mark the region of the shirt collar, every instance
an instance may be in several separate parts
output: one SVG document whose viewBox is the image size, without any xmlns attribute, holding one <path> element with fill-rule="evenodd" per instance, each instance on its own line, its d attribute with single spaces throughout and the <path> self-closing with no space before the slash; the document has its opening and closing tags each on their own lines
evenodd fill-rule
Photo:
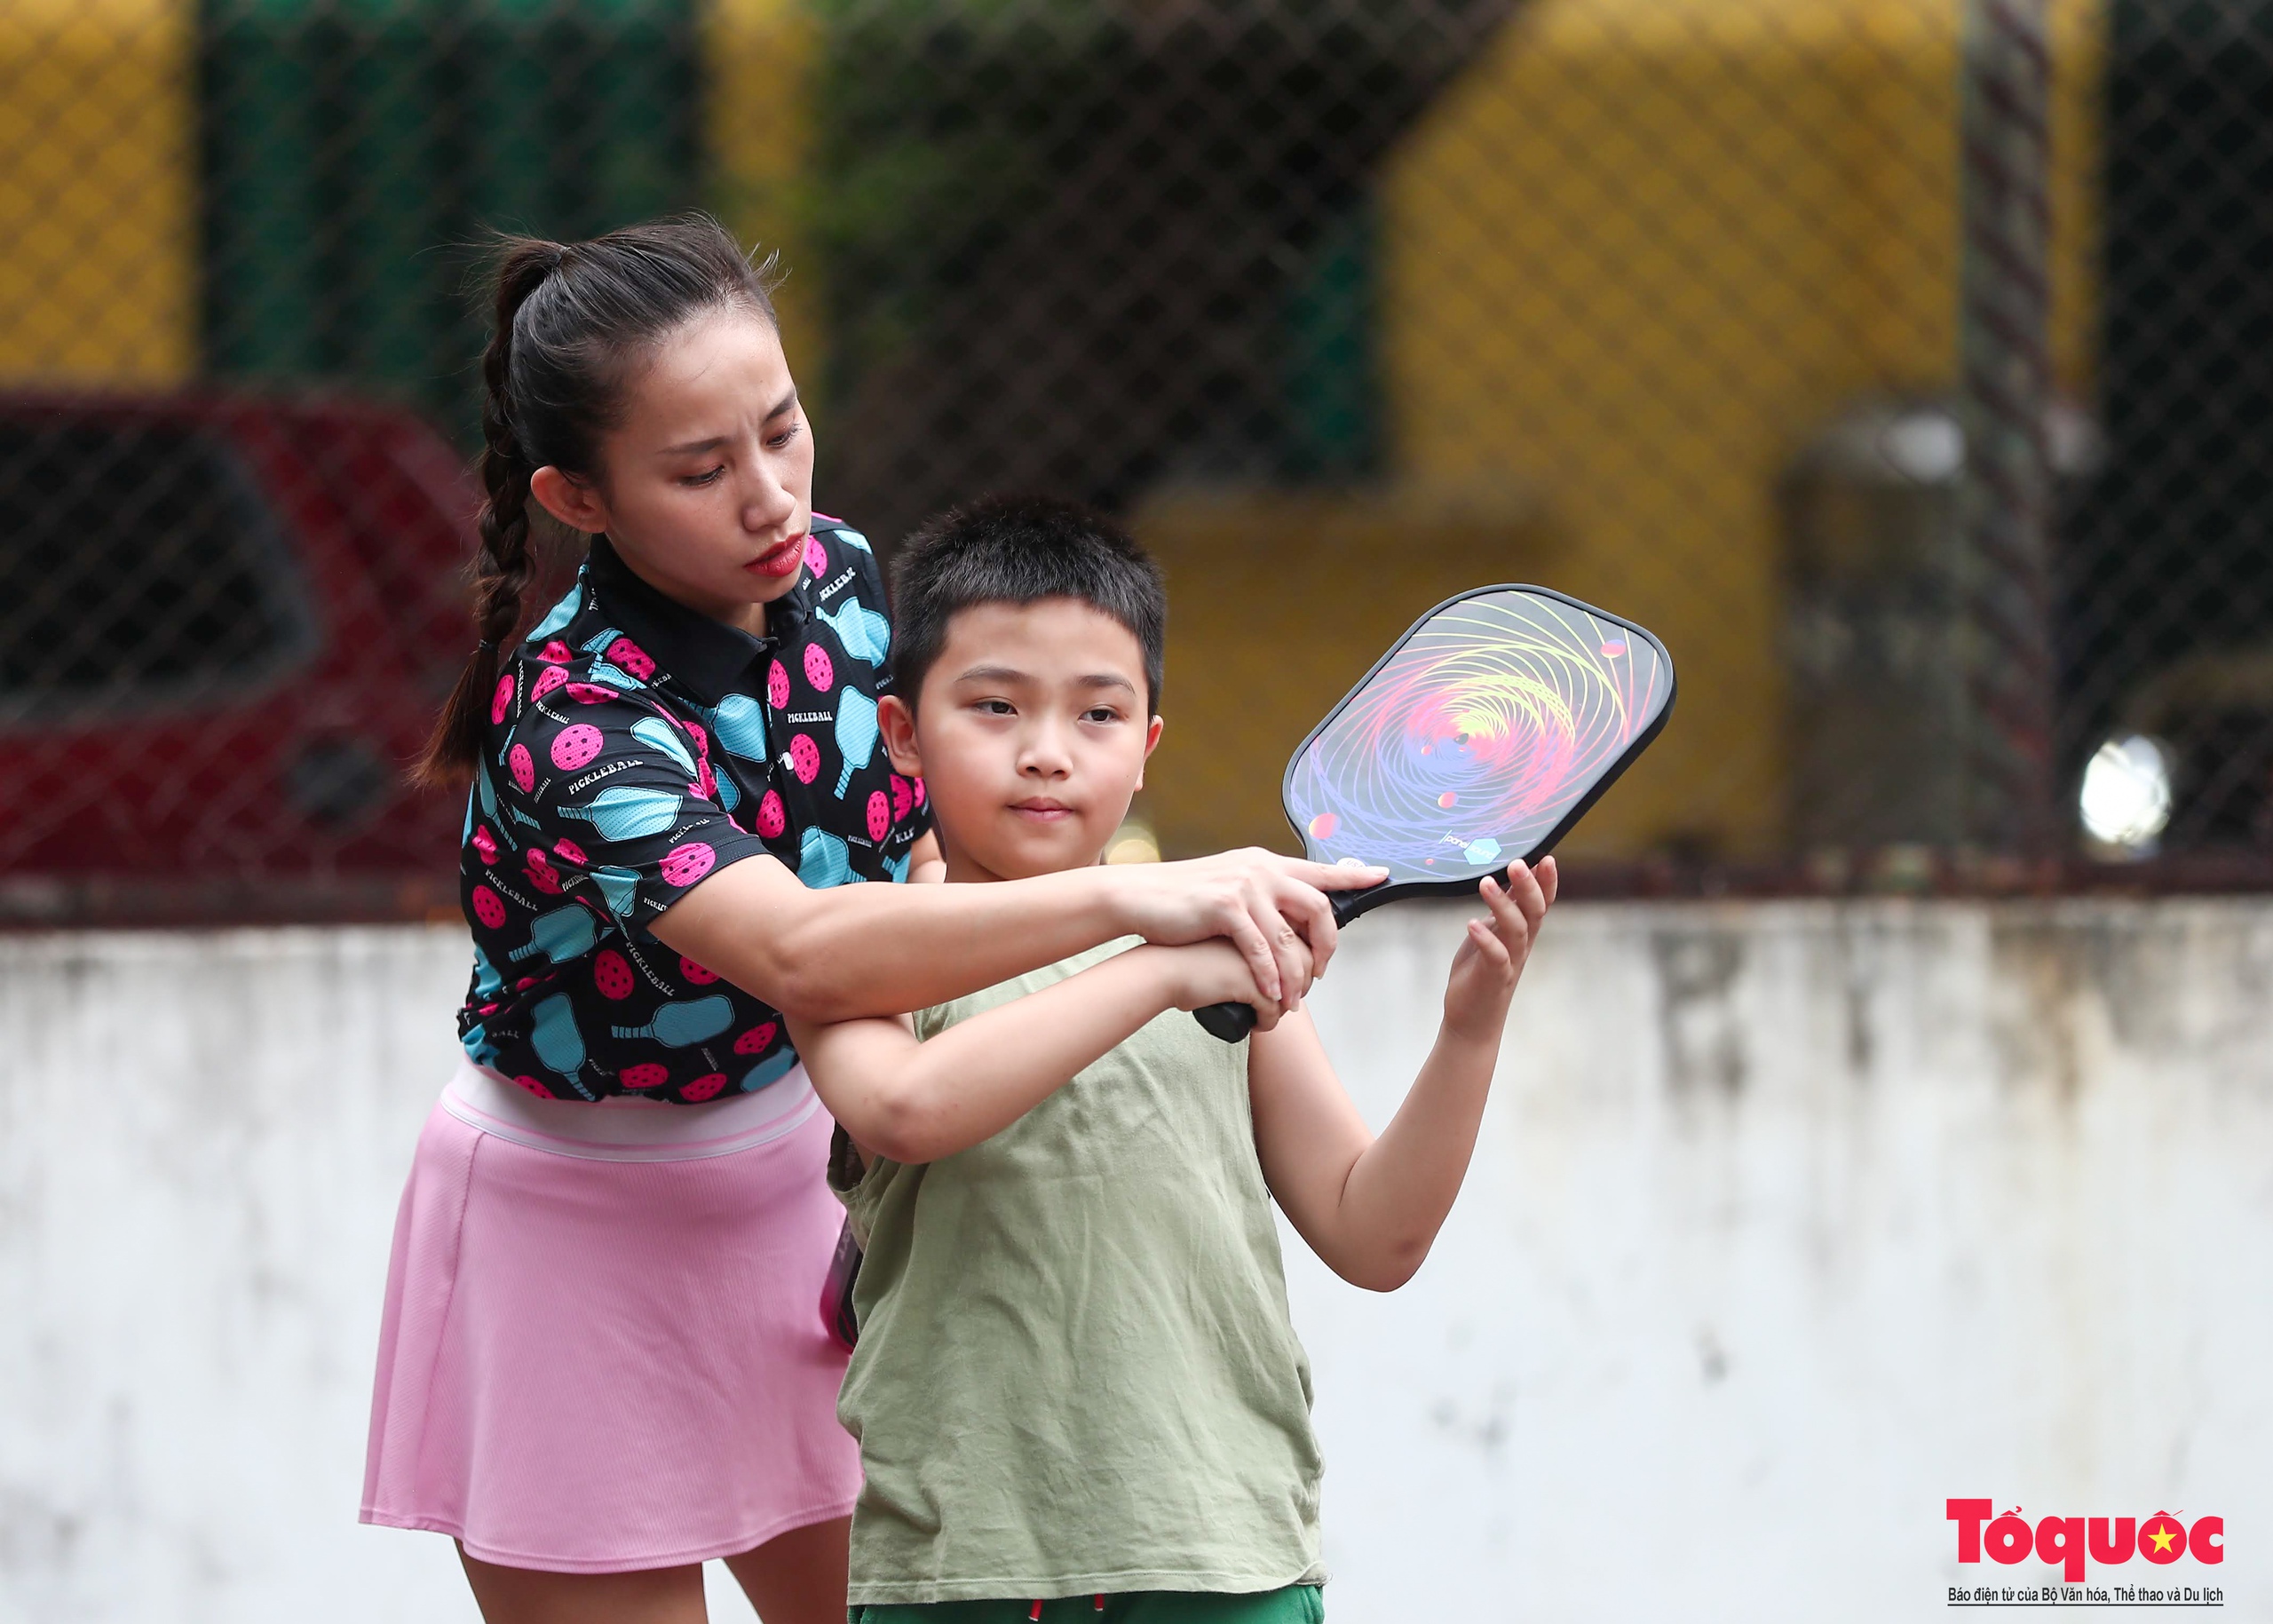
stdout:
<svg viewBox="0 0 2273 1624">
<path fill-rule="evenodd" d="M 795 636 L 810 614 L 810 581 L 803 573 L 792 590 L 767 606 L 767 636 L 762 639 L 705 616 L 660 592 L 626 565 L 604 535 L 593 538 L 586 570 L 606 621 L 622 628 L 655 660 L 660 669 L 701 703 L 715 706 L 732 691 L 753 661 L 775 644 Z"/>
</svg>

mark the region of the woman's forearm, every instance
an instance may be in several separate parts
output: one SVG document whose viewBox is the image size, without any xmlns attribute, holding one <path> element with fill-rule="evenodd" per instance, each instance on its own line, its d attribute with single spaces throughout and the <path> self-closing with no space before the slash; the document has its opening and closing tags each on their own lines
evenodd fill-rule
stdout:
<svg viewBox="0 0 2273 1624">
<path fill-rule="evenodd" d="M 1171 946 L 1225 938 L 1250 968 L 1250 994 L 1292 1010 L 1334 952 L 1336 931 L 1324 891 L 1378 883 L 1380 871 L 1326 866 L 1252 849 L 1178 863 L 1088 867 L 1011 882 L 933 885 L 858 884 L 808 891 L 778 859 L 741 860 L 710 875 L 649 926 L 653 937 L 778 1008 L 817 1022 L 905 1012 L 981 989 L 1126 934 Z"/>
<path fill-rule="evenodd" d="M 816 1023 L 905 1012 L 962 996 L 1071 956 L 1127 932 L 1115 906 L 1109 870 L 1090 868 L 1001 883 L 897 885 L 858 884 L 808 891 L 787 867 L 769 858 L 733 864 L 681 899 L 650 927 L 654 937 L 779 1009 Z"/>
<path fill-rule="evenodd" d="M 1049 987 L 965 1020 L 919 1044 L 899 1022 L 867 1020 L 815 1027 L 793 1018 L 792 1034 L 830 1112 L 863 1149 L 904 1163 L 929 1162 L 971 1147 L 1004 1129 L 1177 1000 L 1176 950 L 1139 946 Z"/>
</svg>

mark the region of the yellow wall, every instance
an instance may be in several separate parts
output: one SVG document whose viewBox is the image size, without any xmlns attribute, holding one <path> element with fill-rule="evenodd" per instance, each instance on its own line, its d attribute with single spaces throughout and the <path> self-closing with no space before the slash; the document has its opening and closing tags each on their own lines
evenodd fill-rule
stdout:
<svg viewBox="0 0 2273 1624">
<path fill-rule="evenodd" d="M 0 5 L 0 384 L 164 385 L 185 378 L 195 366 L 197 318 L 192 7 L 187 0 L 7 0 Z"/>
<path fill-rule="evenodd" d="M 1163 734 L 1138 808 L 1168 857 L 1192 856 L 1250 844 L 1301 851 L 1279 803 L 1282 766 L 1303 737 L 1411 623 L 1432 606 L 1484 582 L 1552 578 L 1558 553 L 1533 501 L 1520 487 L 1482 487 L 1374 494 L 1162 491 L 1132 515 L 1132 531 L 1163 567 L 1169 598 Z"/>
<path fill-rule="evenodd" d="M 708 70 L 706 134 L 714 168 L 715 209 L 746 245 L 780 250 L 788 276 L 775 294 L 788 359 L 808 393 L 821 381 L 822 307 L 818 287 L 818 266 L 798 231 L 804 179 L 811 154 L 811 72 L 820 37 L 818 25 L 798 0 L 707 0 L 701 17 L 702 56 Z"/>
<path fill-rule="evenodd" d="M 1738 855 L 1775 850 L 1783 816 L 1777 479 L 1794 450 L 1845 404 L 1873 392 L 1947 387 L 1954 375 L 1958 275 L 1956 0 L 1535 0 L 1506 28 L 1392 156 L 1382 177 L 1382 350 L 1399 475 L 1427 479 L 1511 476 L 1535 487 L 1572 551 L 1551 584 L 1651 625 L 1674 650 L 1683 697 L 1667 733 L 1572 838 L 1573 852 L 1632 850 L 1677 841 Z M 2099 82 L 2096 12 L 2087 0 L 2056 0 L 2060 91 L 2056 352 L 2071 383 L 2079 382 L 2089 352 L 2088 99 Z"/>
</svg>

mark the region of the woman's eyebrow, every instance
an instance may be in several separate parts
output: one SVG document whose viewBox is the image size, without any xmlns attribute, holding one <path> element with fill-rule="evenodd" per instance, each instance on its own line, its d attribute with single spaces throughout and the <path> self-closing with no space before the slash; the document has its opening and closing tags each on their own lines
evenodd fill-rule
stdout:
<svg viewBox="0 0 2273 1624">
<path fill-rule="evenodd" d="M 729 443 L 730 436 L 720 434 L 663 448 L 660 455 L 669 456 L 696 455 L 717 449 Z M 765 420 L 770 421 L 794 409 L 798 402 L 797 390 L 793 386 L 783 398 L 768 410 Z"/>
</svg>

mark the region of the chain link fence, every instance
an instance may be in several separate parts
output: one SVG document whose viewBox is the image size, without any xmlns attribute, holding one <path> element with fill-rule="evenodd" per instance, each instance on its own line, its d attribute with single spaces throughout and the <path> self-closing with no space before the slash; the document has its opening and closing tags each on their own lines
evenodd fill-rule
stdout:
<svg viewBox="0 0 2273 1624">
<path fill-rule="evenodd" d="M 1167 734 L 1138 816 L 1168 854 L 1290 839 L 1275 799 L 1285 755 L 1398 630 L 1439 598 L 1492 579 L 1547 583 L 1649 624 L 1675 651 L 1683 692 L 1674 725 L 1567 844 L 1578 885 L 1618 890 L 2262 885 L 2273 858 L 2273 0 L 0 0 L 0 891 L 6 919 L 392 916 L 447 910 L 460 808 L 412 795 L 401 773 L 461 657 L 479 322 L 468 250 L 492 226 L 570 237 L 697 205 L 785 257 L 784 329 L 821 448 L 818 502 L 890 545 L 935 507 L 994 489 L 1054 489 L 1115 509 L 1165 561 L 1173 595 Z"/>
</svg>

